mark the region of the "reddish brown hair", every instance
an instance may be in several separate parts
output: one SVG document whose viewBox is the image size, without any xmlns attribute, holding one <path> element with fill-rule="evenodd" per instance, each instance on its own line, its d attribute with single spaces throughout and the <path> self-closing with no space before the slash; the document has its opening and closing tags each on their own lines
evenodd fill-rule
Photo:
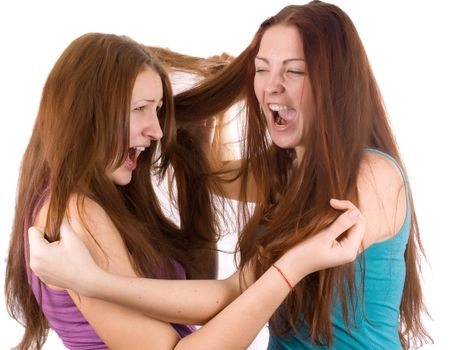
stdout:
<svg viewBox="0 0 449 350">
<path fill-rule="evenodd" d="M 192 188 L 191 181 L 199 181 L 194 175 L 186 174 L 191 168 L 178 165 L 189 161 L 191 154 L 184 155 L 178 143 L 175 125 L 172 90 L 168 76 L 156 57 L 146 48 L 126 37 L 106 34 L 91 33 L 82 36 L 71 43 L 58 60 L 50 73 L 43 89 L 40 107 L 31 138 L 22 161 L 13 228 L 7 264 L 5 289 L 8 308 L 11 315 L 25 326 L 25 332 L 18 349 L 41 348 L 47 336 L 48 324 L 31 290 L 27 277 L 28 268 L 24 254 L 27 250 L 24 238 L 24 231 L 32 222 L 32 213 L 41 197 L 49 198 L 49 206 L 45 230 L 51 240 L 59 239 L 59 228 L 67 210 L 70 195 L 77 194 L 79 199 L 78 206 L 81 216 L 83 211 L 83 198 L 90 198 L 102 206 L 120 233 L 132 259 L 136 272 L 146 276 L 157 276 L 162 271 L 168 271 L 168 277 L 175 277 L 171 259 L 176 259 L 186 266 L 189 275 L 193 275 L 202 262 L 193 259 L 192 250 L 198 249 L 204 241 L 215 240 L 216 234 L 208 200 L 210 192 L 206 185 L 196 190 Z M 145 68 L 153 69 L 161 77 L 163 88 L 163 105 L 159 113 L 160 121 L 164 136 L 160 143 L 153 143 L 138 159 L 138 166 L 128 186 L 116 186 L 106 177 L 106 169 L 122 164 L 127 157 L 129 146 L 129 117 L 131 94 L 136 77 Z M 170 164 L 177 178 L 184 179 L 185 185 L 178 193 L 182 201 L 181 230 L 164 215 L 154 191 L 151 173 L 164 174 Z M 184 228 L 192 222 L 196 223 L 197 210 L 206 217 L 192 229 L 198 228 L 198 237 Z M 205 172 L 197 162 L 193 162 L 197 173 Z M 184 199 L 194 192 L 190 202 Z"/>
<path fill-rule="evenodd" d="M 339 7 L 317 1 L 301 6 L 288 6 L 262 23 L 250 45 L 224 70 L 193 89 L 177 95 L 175 101 L 177 118 L 182 122 L 207 118 L 220 112 L 241 100 L 246 102 L 246 121 L 242 156 L 244 160 L 242 174 L 243 184 L 241 196 L 246 196 L 250 169 L 257 185 L 257 199 L 255 208 L 251 216 L 245 208 L 245 226 L 239 240 L 242 265 L 253 263 L 259 276 L 286 250 L 329 225 L 338 215 L 328 205 L 329 198 L 346 198 L 357 204 L 357 179 L 364 148 L 369 147 L 381 150 L 391 155 L 401 163 L 399 153 L 376 81 L 360 38 L 350 18 Z M 269 27 L 280 24 L 294 26 L 302 37 L 307 68 L 313 91 L 316 114 L 305 141 L 305 152 L 299 168 L 291 166 L 295 156 L 292 150 L 281 149 L 272 144 L 254 92 L 254 61 L 263 35 Z M 348 324 L 349 314 L 354 307 L 351 296 L 355 295 L 354 284 L 354 263 L 344 266 L 314 273 L 302 280 L 286 300 L 284 313 L 275 315 L 270 322 L 279 333 L 295 328 L 300 314 L 307 324 L 313 341 L 319 344 L 332 343 L 331 308 L 336 301 L 333 295 L 336 290 L 342 303 L 344 319 Z M 426 341 L 430 338 L 423 325 L 421 313 L 426 312 L 421 291 L 419 252 L 422 248 L 411 193 L 410 194 L 412 224 L 405 257 L 407 271 L 400 311 L 400 337 L 403 348 Z M 261 224 L 265 226 L 264 235 L 257 234 Z"/>
<path fill-rule="evenodd" d="M 211 195 L 221 192 L 220 186 L 211 175 L 210 162 L 210 150 L 204 148 L 204 140 L 198 137 L 193 130 L 198 130 L 198 119 L 194 117 L 187 120 L 175 115 L 177 127 L 177 141 L 166 154 L 166 158 L 175 171 L 167 177 L 171 188 L 176 184 L 177 191 L 171 191 L 170 195 L 177 193 L 176 204 L 179 210 L 180 218 L 180 224 L 184 238 L 189 242 L 190 250 L 189 255 L 190 261 L 188 270 L 190 277 L 203 279 L 216 277 L 218 265 L 216 244 L 219 238 L 219 223 L 225 220 L 226 212 L 223 201 L 219 197 Z M 147 46 L 146 48 L 155 54 L 171 75 L 180 73 L 181 77 L 172 82 L 176 89 L 177 81 L 183 85 L 192 84 L 192 80 L 209 78 L 222 70 L 233 58 L 226 53 L 206 58 L 187 55 L 176 52 L 166 48 Z"/>
</svg>

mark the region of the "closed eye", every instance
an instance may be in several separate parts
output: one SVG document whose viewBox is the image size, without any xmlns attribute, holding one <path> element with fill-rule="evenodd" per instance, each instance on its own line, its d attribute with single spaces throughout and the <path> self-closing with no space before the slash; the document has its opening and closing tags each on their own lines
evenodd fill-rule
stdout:
<svg viewBox="0 0 449 350">
<path fill-rule="evenodd" d="M 302 75 L 306 73 L 304 71 L 294 70 L 289 70 L 286 72 L 297 75 Z"/>
</svg>

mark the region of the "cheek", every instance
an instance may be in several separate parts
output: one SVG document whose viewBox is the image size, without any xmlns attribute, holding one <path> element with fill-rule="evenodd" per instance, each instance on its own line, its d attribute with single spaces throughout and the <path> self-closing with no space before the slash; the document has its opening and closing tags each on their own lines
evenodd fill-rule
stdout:
<svg viewBox="0 0 449 350">
<path fill-rule="evenodd" d="M 138 129 L 138 119 L 132 112 L 129 119 L 129 135 L 130 137 L 135 134 L 137 129 Z"/>
</svg>

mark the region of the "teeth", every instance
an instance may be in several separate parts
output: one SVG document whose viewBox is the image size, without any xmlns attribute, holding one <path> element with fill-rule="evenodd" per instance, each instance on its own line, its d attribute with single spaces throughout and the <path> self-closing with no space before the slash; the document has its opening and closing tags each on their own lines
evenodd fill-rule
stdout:
<svg viewBox="0 0 449 350">
<path fill-rule="evenodd" d="M 271 104 L 273 105 L 269 105 L 270 110 L 278 112 L 279 111 L 283 110 L 287 110 L 288 108 L 287 106 L 283 105 L 277 105 Z"/>
<path fill-rule="evenodd" d="M 137 146 L 133 148 L 135 149 L 135 150 L 143 152 L 145 149 L 146 148 L 141 146 Z"/>
</svg>

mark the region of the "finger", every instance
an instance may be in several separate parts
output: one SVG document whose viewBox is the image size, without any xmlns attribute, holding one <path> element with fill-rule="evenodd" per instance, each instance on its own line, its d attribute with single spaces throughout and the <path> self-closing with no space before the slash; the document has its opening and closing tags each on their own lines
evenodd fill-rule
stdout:
<svg viewBox="0 0 449 350">
<path fill-rule="evenodd" d="M 334 198 L 330 200 L 330 204 L 334 209 L 343 210 L 356 209 L 356 207 L 352 202 L 347 200 L 343 200 L 335 199 Z"/>
<path fill-rule="evenodd" d="M 28 230 L 28 239 L 30 248 L 46 245 L 51 244 L 44 237 L 45 234 L 44 229 L 45 228 L 32 226 Z"/>
<path fill-rule="evenodd" d="M 342 234 L 356 224 L 358 219 L 360 216 L 360 212 L 357 208 L 346 211 L 338 216 L 338 217 L 327 229 L 328 234 L 332 240 L 336 239 Z"/>
<path fill-rule="evenodd" d="M 349 229 L 347 234 L 344 239 L 339 242 L 342 247 L 350 252 L 350 261 L 354 260 L 358 252 L 360 252 L 362 248 L 362 242 L 365 234 L 366 228 L 366 221 L 363 215 L 360 215 L 357 220 L 356 224 Z"/>
</svg>

